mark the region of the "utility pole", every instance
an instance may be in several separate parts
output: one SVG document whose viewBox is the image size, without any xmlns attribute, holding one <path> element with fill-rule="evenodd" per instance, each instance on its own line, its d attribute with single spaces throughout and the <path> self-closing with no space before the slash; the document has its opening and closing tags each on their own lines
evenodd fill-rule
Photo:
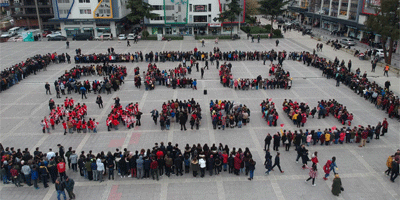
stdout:
<svg viewBox="0 0 400 200">
<path fill-rule="evenodd" d="M 33 0 L 35 1 L 36 13 L 38 21 L 39 28 L 40 32 L 40 40 L 41 42 L 43 38 L 42 37 L 42 33 L 41 18 L 40 20 L 38 5 L 37 0 Z"/>
</svg>

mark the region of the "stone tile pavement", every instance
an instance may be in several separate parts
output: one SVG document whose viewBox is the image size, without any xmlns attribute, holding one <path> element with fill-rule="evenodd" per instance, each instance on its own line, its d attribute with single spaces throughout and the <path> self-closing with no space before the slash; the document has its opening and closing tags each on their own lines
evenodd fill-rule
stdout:
<svg viewBox="0 0 400 200">
<path fill-rule="evenodd" d="M 276 103 L 280 117 L 277 124 L 285 124 L 284 129 L 295 131 L 295 127 L 282 111 L 281 105 L 284 99 L 293 99 L 306 102 L 312 107 L 316 106 L 318 100 L 334 98 L 343 103 L 355 115 L 353 125 L 375 125 L 387 115 L 355 94 L 345 86 L 334 87 L 335 82 L 321 77 L 321 71 L 294 61 L 284 61 L 284 68 L 290 71 L 293 77 L 293 86 L 291 90 L 258 90 L 240 91 L 224 88 L 219 82 L 218 72 L 213 65 L 205 73 L 204 79 L 200 80 L 200 72 L 194 72 L 188 77 L 197 78 L 199 90 L 183 89 L 172 89 L 159 86 L 153 91 L 146 91 L 134 87 L 133 76 L 133 68 L 139 66 L 142 70 L 146 68 L 148 63 L 124 63 L 130 72 L 121 90 L 110 95 L 102 95 L 105 109 L 99 109 L 95 102 L 96 95 L 88 93 L 88 99 L 82 100 L 78 94 L 67 95 L 80 103 L 88 104 L 88 116 L 100 122 L 98 133 L 74 134 L 63 135 L 62 126 L 58 126 L 51 134 L 42 134 L 39 121 L 49 113 L 48 106 L 49 97 L 55 99 L 57 104 L 62 104 L 64 97 L 56 100 L 55 95 L 45 95 L 44 82 L 51 83 L 67 69 L 71 68 L 75 64 L 64 64 L 52 65 L 37 75 L 31 75 L 19 84 L 0 94 L 0 140 L 4 147 L 28 148 L 32 151 L 36 146 L 46 153 L 50 147 L 54 149 L 59 142 L 66 148 L 72 147 L 78 151 L 113 151 L 117 148 L 127 148 L 132 151 L 151 147 L 156 142 L 169 142 L 178 143 L 181 147 L 188 143 L 228 144 L 230 148 L 249 147 L 257 164 L 254 181 L 248 181 L 244 175 L 236 176 L 224 173 L 218 176 L 199 178 L 194 178 L 189 174 L 179 177 L 161 177 L 159 181 L 115 177 L 102 183 L 87 181 L 69 170 L 67 174 L 76 181 L 75 193 L 78 199 L 187 199 L 338 199 L 330 194 L 332 179 L 325 182 L 322 178 L 322 166 L 319 166 L 319 174 L 315 187 L 303 182 L 308 176 L 308 170 L 301 170 L 301 164 L 295 164 L 296 153 L 293 148 L 288 152 L 282 150 L 281 165 L 285 173 L 272 172 L 270 176 L 264 176 L 263 164 L 264 160 L 263 141 L 267 133 L 276 133 L 281 127 L 269 127 L 261 117 L 259 104 L 263 99 L 271 98 Z M 325 146 L 309 146 L 310 152 L 318 151 L 321 165 L 333 156 L 337 156 L 337 162 L 345 190 L 339 199 L 399 199 L 399 181 L 392 184 L 383 173 L 386 168 L 386 158 L 398 148 L 400 143 L 399 124 L 396 120 L 389 120 L 389 133 L 380 140 L 375 140 L 364 148 L 359 148 L 353 144 Z M 108 47 L 114 47 L 117 52 L 180 50 L 185 51 L 192 50 L 196 45 L 200 50 L 211 51 L 214 45 L 210 39 L 202 49 L 199 41 L 173 41 L 169 42 L 149 41 L 142 41 L 127 48 L 125 42 L 110 41 L 112 42 L 70 42 L 70 49 L 65 49 L 65 42 L 7 43 L 0 43 L 0 55 L 1 69 L 35 54 L 53 52 L 74 54 L 74 48 L 81 48 L 83 53 L 106 52 Z M 172 123 L 170 131 L 161 131 L 159 127 L 154 125 L 149 113 L 154 108 L 160 109 L 162 103 L 171 99 L 187 99 L 192 97 L 202 105 L 204 117 L 199 131 L 180 131 L 178 124 Z M 209 101 L 217 99 L 233 100 L 247 105 L 251 110 L 251 123 L 240 129 L 213 130 L 208 111 Z M 245 39 L 234 41 L 220 41 L 218 46 L 222 51 L 241 50 L 248 51 L 257 50 L 300 51 L 311 50 L 318 42 L 294 32 L 288 32 L 285 39 L 281 39 L 277 48 L 274 40 L 261 40 L 261 43 L 252 43 Z M 104 122 L 116 95 L 120 97 L 123 105 L 133 102 L 138 102 L 144 114 L 142 118 L 142 126 L 129 130 L 124 127 L 108 132 Z M 0 185 L 0 199 L 56 199 L 55 187 L 50 183 L 50 188 L 37 190 L 27 187 L 17 188 L 11 185 Z M 260 74 L 264 77 L 268 76 L 268 67 L 263 65 L 261 61 L 233 62 L 232 71 L 235 77 L 252 78 Z M 356 60 L 346 53 L 325 47 L 322 54 L 332 59 L 337 56 L 346 60 L 353 59 L 353 69 L 360 67 L 362 71 L 368 71 L 370 67 L 366 61 Z M 341 127 L 338 121 L 331 117 L 319 120 L 309 118 L 303 130 L 308 129 L 329 128 L 334 126 Z M 392 82 L 393 91 L 400 94 L 399 79 L 390 72 L 389 78 L 383 77 L 378 68 L 376 73 L 368 73 L 370 78 L 382 84 L 388 79 Z M 171 69 L 179 63 L 158 63 L 160 69 Z M 83 79 L 94 80 L 101 77 L 93 76 Z M 205 87 L 208 91 L 208 95 L 202 95 Z"/>
</svg>

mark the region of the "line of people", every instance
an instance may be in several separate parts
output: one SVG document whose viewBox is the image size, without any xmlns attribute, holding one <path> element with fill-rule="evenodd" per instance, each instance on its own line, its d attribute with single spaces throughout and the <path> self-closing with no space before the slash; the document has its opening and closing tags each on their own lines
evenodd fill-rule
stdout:
<svg viewBox="0 0 400 200">
<path fill-rule="evenodd" d="M 279 115 L 277 111 L 276 110 L 275 103 L 271 100 L 273 99 L 265 99 L 267 100 L 263 100 L 260 104 L 262 116 L 270 127 L 273 126 L 277 127 L 277 120 L 279 119 Z"/>
<path fill-rule="evenodd" d="M 218 127 L 218 129 L 224 130 L 226 126 L 226 128 L 232 128 L 236 127 L 241 128 L 243 124 L 244 125 L 245 125 L 250 122 L 250 109 L 245 105 L 240 104 L 233 101 L 232 102 L 224 100 L 215 100 L 215 102 L 211 100 L 210 103 L 210 108 L 211 118 L 214 130 Z"/>
</svg>

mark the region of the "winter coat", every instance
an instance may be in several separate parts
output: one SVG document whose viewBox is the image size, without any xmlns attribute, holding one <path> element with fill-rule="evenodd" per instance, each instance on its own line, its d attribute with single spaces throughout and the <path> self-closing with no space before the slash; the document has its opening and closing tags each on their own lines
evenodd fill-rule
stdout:
<svg viewBox="0 0 400 200">
<path fill-rule="evenodd" d="M 393 159 L 392 156 L 389 156 L 387 160 L 386 165 L 388 168 L 392 168 L 392 163 Z"/>
<path fill-rule="evenodd" d="M 191 163 L 192 172 L 193 171 L 199 171 L 199 161 L 195 160 L 197 161 L 192 160 Z"/>
<path fill-rule="evenodd" d="M 234 159 L 234 167 L 237 171 L 238 170 L 241 168 L 242 159 L 241 161 L 240 156 L 241 155 L 237 154 Z"/>
<path fill-rule="evenodd" d="M 102 163 L 100 157 L 99 160 L 98 158 L 96 162 L 97 166 L 97 171 L 104 171 L 104 164 Z"/>
<path fill-rule="evenodd" d="M 331 193 L 337 196 L 341 193 L 342 183 L 341 184 L 341 179 L 339 178 L 334 178 L 333 180 L 332 189 L 331 191 L 333 192 Z"/>
</svg>

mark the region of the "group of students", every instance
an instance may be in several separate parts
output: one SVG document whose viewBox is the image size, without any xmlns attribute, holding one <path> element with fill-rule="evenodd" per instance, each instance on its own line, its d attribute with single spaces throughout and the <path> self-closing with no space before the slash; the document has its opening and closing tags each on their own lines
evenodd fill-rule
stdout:
<svg viewBox="0 0 400 200">
<path fill-rule="evenodd" d="M 396 96 L 394 92 L 389 89 L 391 84 L 388 80 L 383 87 L 374 81 L 369 80 L 367 77 L 367 72 L 360 76 L 360 71 L 358 68 L 355 72 L 351 70 L 351 62 L 348 62 L 347 67 L 343 59 L 341 63 L 337 57 L 336 57 L 334 61 L 324 58 L 314 54 L 311 54 L 307 52 L 304 52 L 299 55 L 304 58 L 303 61 L 304 65 L 306 62 L 310 65 L 320 69 L 324 77 L 325 75 L 328 79 L 332 78 L 336 79 L 336 84 L 340 83 L 340 82 L 347 86 L 366 100 L 368 100 L 372 103 L 379 109 L 386 111 L 388 114 L 389 118 L 400 118 L 399 112 L 400 106 L 400 100 L 398 96 Z"/>
<path fill-rule="evenodd" d="M 202 115 L 201 112 L 202 110 L 198 102 L 196 102 L 193 98 L 186 100 L 168 100 L 166 104 L 165 102 L 162 104 L 161 113 L 158 113 L 157 109 L 151 110 L 151 115 L 156 125 L 157 125 L 157 120 L 160 116 L 160 122 L 161 130 L 169 130 L 170 128 L 171 121 L 173 122 L 174 120 L 181 125 L 181 130 L 187 130 L 186 125 L 188 118 L 189 120 L 190 126 L 193 131 L 194 127 L 198 130 L 201 124 Z"/>
<path fill-rule="evenodd" d="M 262 118 L 264 118 L 267 123 L 270 127 L 273 126 L 277 127 L 277 120 L 279 119 L 279 115 L 277 111 L 276 110 L 275 103 L 271 100 L 273 99 L 265 99 L 267 100 L 263 100 L 260 104 L 262 114 Z"/>
<path fill-rule="evenodd" d="M 125 108 L 121 106 L 119 97 L 112 99 L 116 102 L 111 107 L 111 111 L 108 115 L 107 119 L 106 120 L 106 124 L 108 128 L 108 131 L 111 131 L 111 127 L 118 131 L 118 125 L 121 123 L 129 129 L 134 128 L 135 124 L 137 125 L 135 126 L 141 126 L 141 115 L 143 114 L 139 109 L 139 103 L 137 102 L 134 104 L 133 102 L 128 104 Z"/>
<path fill-rule="evenodd" d="M 93 118 L 89 118 L 88 122 L 84 118 L 87 113 L 87 105 L 78 103 L 75 106 L 75 101 L 72 97 L 70 98 L 66 97 L 64 101 L 64 105 L 59 105 L 55 106 L 54 100 L 50 99 L 49 106 L 51 111 L 49 117 L 45 117 L 41 122 L 42 130 L 45 134 L 46 128 L 48 133 L 50 133 L 50 128 L 55 131 L 55 126 L 59 124 L 63 126 L 64 131 L 64 135 L 66 135 L 68 129 L 68 133 L 72 134 L 75 130 L 78 133 L 94 132 L 95 134 L 97 131 L 97 127 L 99 123 Z"/>
<path fill-rule="evenodd" d="M 158 82 L 158 85 L 162 85 L 168 87 L 172 87 L 173 89 L 180 88 L 189 88 L 197 91 L 197 79 L 194 79 L 185 77 L 187 73 L 191 74 L 191 66 L 187 66 L 183 61 L 183 66 L 180 62 L 177 67 L 173 69 L 167 70 L 161 70 L 157 67 L 156 63 L 153 64 L 149 63 L 148 67 L 147 72 L 144 71 L 143 73 L 145 89 L 148 90 L 153 90 Z M 138 72 L 135 72 L 136 75 L 135 80 L 135 87 L 140 88 L 141 83 L 141 79 Z"/>
<path fill-rule="evenodd" d="M 300 127 L 304 127 L 304 126 L 307 121 L 308 115 L 310 113 L 310 109 L 307 103 L 301 102 L 299 103 L 296 101 L 293 102 L 291 99 L 287 100 L 285 99 L 282 105 L 283 109 L 283 110 L 289 117 L 298 128 Z"/>
<path fill-rule="evenodd" d="M 244 125 L 245 125 L 250 122 L 250 109 L 245 105 L 240 104 L 233 101 L 232 102 L 225 100 L 215 100 L 215 103 L 212 99 L 210 102 L 210 108 L 211 118 L 214 130 L 218 127 L 218 129 L 224 130 L 226 126 L 226 128 L 232 128 L 236 127 L 241 128 L 243 124 Z"/>
<path fill-rule="evenodd" d="M 324 100 L 318 101 L 318 106 L 311 111 L 311 113 L 314 119 L 314 114 L 318 111 L 318 119 L 327 117 L 330 114 L 336 118 L 337 118 L 339 122 L 343 125 L 348 124 L 346 125 L 351 126 L 351 123 L 353 119 L 353 114 L 348 112 L 346 106 L 345 106 L 334 99 L 330 99 L 328 100 Z"/>
</svg>

